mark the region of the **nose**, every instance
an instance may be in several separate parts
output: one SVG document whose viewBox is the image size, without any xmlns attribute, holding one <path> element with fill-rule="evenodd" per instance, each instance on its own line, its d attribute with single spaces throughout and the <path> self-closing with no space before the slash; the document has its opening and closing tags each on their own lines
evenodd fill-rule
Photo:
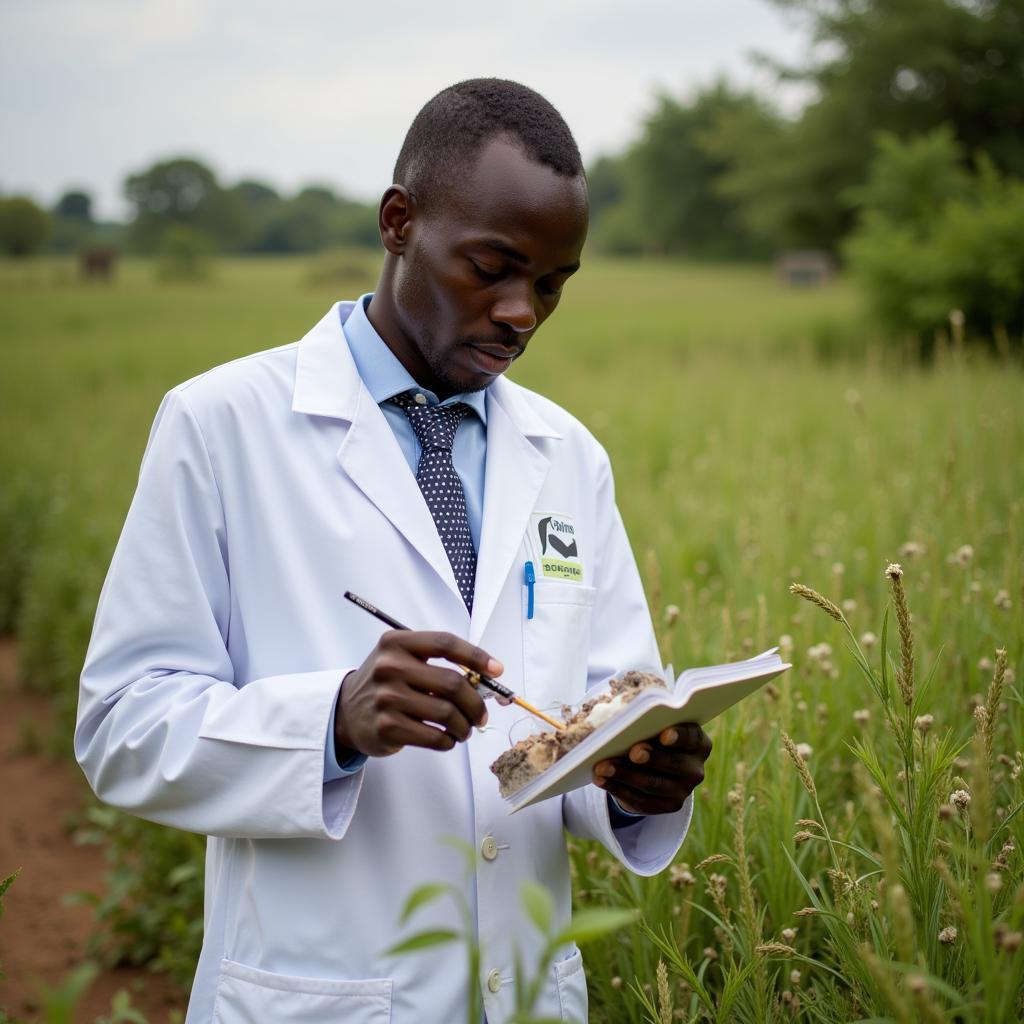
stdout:
<svg viewBox="0 0 1024 1024">
<path fill-rule="evenodd" d="M 522 334 L 533 330 L 537 325 L 537 317 L 529 291 L 525 288 L 517 288 L 504 293 L 490 309 L 490 318 L 495 324 L 506 326 L 517 334 Z"/>
</svg>

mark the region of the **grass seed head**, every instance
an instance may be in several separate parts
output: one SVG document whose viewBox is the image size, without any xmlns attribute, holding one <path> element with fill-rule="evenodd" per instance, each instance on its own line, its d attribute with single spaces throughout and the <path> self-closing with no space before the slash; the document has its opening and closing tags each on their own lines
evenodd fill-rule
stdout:
<svg viewBox="0 0 1024 1024">
<path fill-rule="evenodd" d="M 725 854 L 712 854 L 701 861 L 695 866 L 694 870 L 701 871 L 713 864 L 725 862 L 730 862 L 731 858 Z"/>
<path fill-rule="evenodd" d="M 996 659 L 993 669 L 993 676 L 989 686 L 984 705 L 978 707 L 975 711 L 983 744 L 987 767 L 992 763 L 996 722 L 1005 684 L 1007 653 L 1006 648 L 999 648 L 996 653 Z"/>
<path fill-rule="evenodd" d="M 807 767 L 805 759 L 800 750 L 789 735 L 783 731 L 781 735 L 784 749 L 794 765 L 805 788 L 812 797 L 817 797 L 816 788 L 812 777 Z M 810 756 L 810 748 L 808 747 L 808 756 Z M 806 747 L 806 743 L 800 745 Z"/>
<path fill-rule="evenodd" d="M 673 1001 L 668 976 L 668 970 L 664 960 L 659 959 L 656 971 L 658 998 L 659 1024 L 672 1024 L 673 1016 Z"/>
<path fill-rule="evenodd" d="M 905 706 L 910 707 L 913 701 L 914 689 L 914 643 L 909 609 L 903 584 L 903 569 L 899 563 L 890 563 L 885 570 L 885 575 L 889 582 L 895 606 L 900 640 L 900 667 L 897 672 L 897 680 Z"/>
<path fill-rule="evenodd" d="M 795 948 L 787 944 L 775 942 L 771 942 L 756 946 L 754 951 L 758 954 L 764 956 L 792 956 L 796 954 Z"/>
<path fill-rule="evenodd" d="M 823 610 L 837 622 L 844 623 L 845 619 L 840 609 L 830 600 L 811 588 L 799 583 L 792 583 L 789 588 L 790 592 L 814 604 Z"/>
</svg>

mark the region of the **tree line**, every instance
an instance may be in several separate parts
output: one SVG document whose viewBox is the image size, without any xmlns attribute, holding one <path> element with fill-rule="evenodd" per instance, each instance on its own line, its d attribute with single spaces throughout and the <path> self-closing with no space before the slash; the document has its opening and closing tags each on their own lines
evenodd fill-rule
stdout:
<svg viewBox="0 0 1024 1024">
<path fill-rule="evenodd" d="M 981 160 L 1002 175 L 1024 178 L 1024 0 L 773 0 L 803 22 L 814 45 L 804 65 L 792 68 L 761 58 L 779 84 L 801 84 L 810 98 L 796 116 L 784 114 L 767 96 L 717 83 L 686 99 L 661 95 L 636 141 L 621 154 L 600 160 L 590 168 L 595 240 L 604 248 L 625 252 L 677 253 L 698 257 L 744 257 L 798 247 L 824 248 L 841 257 L 845 241 L 860 225 L 867 195 L 863 190 L 892 138 L 907 143 L 938 130 L 947 133 L 955 144 L 959 165 L 972 174 Z"/>
<path fill-rule="evenodd" d="M 759 58 L 779 85 L 799 84 L 808 98 L 797 114 L 786 113 L 769 91 L 739 90 L 722 80 L 688 96 L 660 95 L 633 142 L 621 152 L 596 159 L 588 169 L 592 209 L 590 248 L 617 254 L 652 254 L 704 259 L 765 259 L 784 249 L 807 248 L 825 251 L 860 276 L 885 322 L 894 329 L 928 333 L 955 308 L 987 331 L 1019 337 L 1024 320 L 1024 117 L 1024 0 L 768 0 L 802 21 L 811 44 L 803 64 L 790 66 Z M 48 214 L 24 198 L 0 200 L 0 246 L 17 255 L 49 243 L 66 251 L 102 234 L 140 252 L 156 252 L 173 228 L 176 245 L 205 243 L 222 251 L 248 253 L 310 252 L 334 245 L 377 245 L 376 210 L 319 185 L 287 198 L 259 180 L 221 186 L 213 172 L 198 160 L 179 157 L 129 176 L 123 187 L 134 213 L 128 226 L 100 228 L 92 222 L 88 195 L 68 192 Z"/>
<path fill-rule="evenodd" d="M 106 245 L 144 254 L 157 253 L 170 239 L 192 238 L 192 244 L 231 253 L 295 253 L 316 251 L 330 246 L 373 245 L 378 241 L 376 207 L 343 197 L 326 186 L 307 186 L 291 196 L 283 196 L 267 183 L 249 179 L 224 187 L 212 169 L 198 159 L 181 157 L 158 162 L 126 178 L 123 191 L 133 210 L 128 224 L 99 223 L 94 219 L 91 195 L 82 191 L 66 192 L 48 212 L 21 196 L 0 201 L 0 242 L 10 255 L 25 255 L 48 246 L 54 252 L 73 252 L 89 246 Z"/>
</svg>

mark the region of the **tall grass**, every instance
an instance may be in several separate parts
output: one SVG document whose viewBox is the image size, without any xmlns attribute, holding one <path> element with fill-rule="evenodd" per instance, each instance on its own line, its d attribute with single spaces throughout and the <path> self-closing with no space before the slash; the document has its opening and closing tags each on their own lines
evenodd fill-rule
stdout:
<svg viewBox="0 0 1024 1024">
<path fill-rule="evenodd" d="M 679 667 L 739 657 L 778 643 L 794 662 L 794 671 L 714 724 L 715 748 L 680 861 L 659 878 L 639 881 L 585 843 L 573 847 L 578 906 L 639 907 L 643 923 L 588 954 L 594 1021 L 796 1019 L 1010 1019 L 1019 1008 L 1022 756 L 1022 539 L 1024 422 L 1020 367 L 954 353 L 927 367 L 904 365 L 874 345 L 853 294 L 841 283 L 820 292 L 788 292 L 763 269 L 588 261 L 557 314 L 515 368 L 514 377 L 562 402 L 591 428 L 612 455 L 620 504 L 655 607 L 665 656 Z M 113 289 L 80 287 L 55 265 L 0 273 L 0 628 L 19 632 L 28 682 L 53 693 L 64 714 L 67 747 L 80 663 L 100 583 L 128 504 L 152 415 L 164 390 L 215 363 L 300 336 L 334 301 L 373 287 L 373 259 L 354 257 L 328 266 L 278 260 L 224 263 L 204 285 L 157 285 L 146 265 L 129 263 Z M 163 919 L 143 873 L 120 873 L 124 915 L 102 903 L 122 942 L 156 950 L 182 938 L 180 909 L 190 897 L 179 887 Z M 787 591 L 793 581 L 824 596 L 841 618 Z M 901 562 L 904 616 L 885 569 Z M 183 842 L 154 829 L 152 843 Z M 837 354 L 836 338 L 859 345 Z M 141 896 L 149 912 L 131 918 Z M 118 841 L 142 842 L 130 829 Z"/>
</svg>

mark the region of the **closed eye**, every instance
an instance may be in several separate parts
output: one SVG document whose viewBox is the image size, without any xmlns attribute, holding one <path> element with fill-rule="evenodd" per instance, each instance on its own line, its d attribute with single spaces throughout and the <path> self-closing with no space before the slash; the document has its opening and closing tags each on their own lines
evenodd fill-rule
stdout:
<svg viewBox="0 0 1024 1024">
<path fill-rule="evenodd" d="M 479 264 L 474 260 L 470 260 L 476 274 L 482 280 L 491 283 L 501 280 L 504 275 L 504 270 L 491 270 Z"/>
</svg>

